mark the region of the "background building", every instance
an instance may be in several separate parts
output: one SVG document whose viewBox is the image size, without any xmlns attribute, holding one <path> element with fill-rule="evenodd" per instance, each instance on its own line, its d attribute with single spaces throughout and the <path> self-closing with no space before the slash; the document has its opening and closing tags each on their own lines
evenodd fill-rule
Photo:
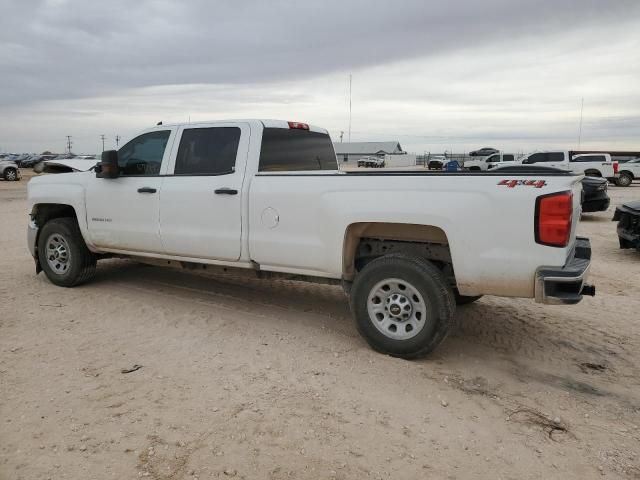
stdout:
<svg viewBox="0 0 640 480">
<path fill-rule="evenodd" d="M 386 159 L 388 155 L 406 155 L 398 141 L 388 141 L 386 142 L 356 142 L 334 143 L 334 147 L 340 167 L 348 166 L 351 167 L 357 167 L 357 162 L 360 157 L 375 156 Z"/>
</svg>

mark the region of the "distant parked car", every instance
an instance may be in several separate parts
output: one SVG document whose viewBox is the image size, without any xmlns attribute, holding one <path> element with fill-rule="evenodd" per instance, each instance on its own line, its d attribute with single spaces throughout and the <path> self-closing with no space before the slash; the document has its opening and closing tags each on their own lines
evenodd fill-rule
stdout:
<svg viewBox="0 0 640 480">
<path fill-rule="evenodd" d="M 442 170 L 444 165 L 450 160 L 445 157 L 446 156 L 433 156 L 429 158 L 428 165 L 427 165 L 429 170 Z"/>
<path fill-rule="evenodd" d="M 491 155 L 497 153 L 499 153 L 499 150 L 489 147 L 485 147 L 478 150 L 473 151 L 469 152 L 469 156 L 486 156 Z"/>
<path fill-rule="evenodd" d="M 4 180 L 9 181 L 18 181 L 21 177 L 18 165 L 15 162 L 7 160 L 0 160 L 0 175 Z"/>
<path fill-rule="evenodd" d="M 634 179 L 640 179 L 640 158 L 636 158 L 627 162 L 619 164 L 618 170 L 619 176 L 616 180 L 616 185 L 624 187 L 630 186 Z"/>
<path fill-rule="evenodd" d="M 607 210 L 610 204 L 610 199 L 607 193 L 608 185 L 607 179 L 596 177 L 589 177 L 585 176 L 582 181 L 584 195 L 582 205 L 582 212 L 590 212 L 603 211 Z"/>
<path fill-rule="evenodd" d="M 368 156 L 359 158 L 357 163 L 359 167 L 364 167 L 381 168 L 385 166 L 385 162 L 383 158 L 378 157 L 374 156 Z"/>
<path fill-rule="evenodd" d="M 617 230 L 619 240 L 620 249 L 635 248 L 640 252 L 640 201 L 632 201 L 617 207 L 612 220 L 618 221 Z"/>
</svg>

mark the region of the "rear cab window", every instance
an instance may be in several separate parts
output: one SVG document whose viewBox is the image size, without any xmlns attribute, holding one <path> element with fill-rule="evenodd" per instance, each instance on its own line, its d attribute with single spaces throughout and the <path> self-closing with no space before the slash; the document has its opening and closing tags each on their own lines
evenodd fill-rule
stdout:
<svg viewBox="0 0 640 480">
<path fill-rule="evenodd" d="M 264 127 L 259 162 L 259 172 L 287 172 L 310 171 L 334 171 L 339 169 L 332 142 L 328 134 L 297 128 L 280 128 Z"/>
</svg>

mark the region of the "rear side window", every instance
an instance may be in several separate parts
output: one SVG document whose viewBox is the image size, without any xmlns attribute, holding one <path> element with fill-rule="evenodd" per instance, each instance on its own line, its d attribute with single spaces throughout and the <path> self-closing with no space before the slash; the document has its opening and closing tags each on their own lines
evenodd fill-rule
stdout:
<svg viewBox="0 0 640 480">
<path fill-rule="evenodd" d="M 555 152 L 547 154 L 549 159 L 546 161 L 553 162 L 560 162 L 564 161 L 564 154 L 561 152 Z"/>
<path fill-rule="evenodd" d="M 603 156 L 593 155 L 589 155 L 591 156 L 578 156 L 573 159 L 574 162 L 605 162 L 606 158 Z"/>
<path fill-rule="evenodd" d="M 510 154 L 507 154 L 503 155 L 503 161 L 507 162 L 508 161 L 514 161 L 514 156 Z"/>
<path fill-rule="evenodd" d="M 289 171 L 337 170 L 337 161 L 330 137 L 326 134 L 299 129 L 264 128 L 259 164 L 259 172 Z"/>
<path fill-rule="evenodd" d="M 239 127 L 215 127 L 211 128 L 200 128 L 184 129 L 176 158 L 174 174 L 179 175 L 222 175 L 234 172 L 237 153 L 241 133 Z"/>
<path fill-rule="evenodd" d="M 123 146 L 118 152 L 118 162 L 120 170 L 123 175 L 131 176 L 142 175 L 146 176 L 159 174 L 164 152 L 170 135 L 170 131 L 156 131 L 140 135 Z"/>
</svg>

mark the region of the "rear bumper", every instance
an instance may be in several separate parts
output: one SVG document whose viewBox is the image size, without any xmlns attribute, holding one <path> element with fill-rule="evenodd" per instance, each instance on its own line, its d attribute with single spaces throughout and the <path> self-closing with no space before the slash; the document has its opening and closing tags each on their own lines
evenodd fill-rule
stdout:
<svg viewBox="0 0 640 480">
<path fill-rule="evenodd" d="M 605 194 L 599 198 L 595 198 L 587 199 L 582 203 L 582 212 L 592 212 L 603 211 L 607 210 L 610 205 L 610 198 Z"/>
<path fill-rule="evenodd" d="M 535 299 L 537 303 L 554 304 L 575 304 L 581 301 L 584 294 L 595 295 L 595 288 L 585 283 L 590 268 L 591 248 L 589 239 L 584 237 L 577 237 L 572 253 L 563 267 L 539 267 L 536 273 L 535 284 Z"/>
</svg>

